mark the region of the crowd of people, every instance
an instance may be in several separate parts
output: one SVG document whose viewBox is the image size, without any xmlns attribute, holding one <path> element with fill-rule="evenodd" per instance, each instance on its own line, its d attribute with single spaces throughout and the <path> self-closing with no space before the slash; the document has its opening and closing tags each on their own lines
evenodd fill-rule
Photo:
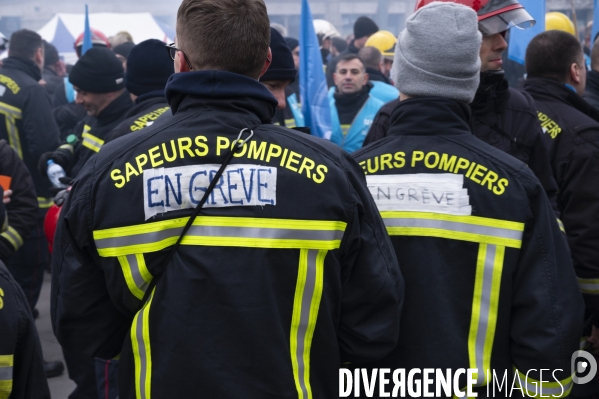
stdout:
<svg viewBox="0 0 599 399">
<path fill-rule="evenodd" d="M 9 48 L 0 72 L 0 246 L 0 398 L 50 398 L 47 379 L 65 372 L 61 361 L 45 361 L 34 324 L 44 273 L 52 272 L 51 320 L 70 377 L 77 384 L 69 399 L 130 398 L 343 398 L 348 383 L 360 398 L 359 378 L 378 370 L 476 370 L 471 376 L 454 377 L 458 388 L 469 386 L 480 397 L 599 397 L 599 379 L 577 379 L 571 361 L 580 348 L 599 356 L 599 45 L 585 47 L 568 29 L 550 29 L 536 36 L 527 47 L 523 87 L 510 87 L 503 68 L 509 28 L 530 28 L 535 21 L 517 0 L 420 0 L 397 38 L 364 15 L 356 20 L 348 41 L 327 21 L 314 21 L 327 79 L 332 128 L 331 140 L 314 137 L 306 125 L 299 82 L 300 43 L 270 21 L 263 0 L 183 0 L 178 10 L 175 43 L 152 39 L 135 44 L 127 31 L 110 38 L 92 28 L 90 49 L 81 33 L 74 45 L 79 61 L 66 66 L 54 46 L 26 28 L 1 41 Z M 380 378 L 361 397 L 398 397 L 390 387 Z M 423 379 L 439 397 L 460 397 L 459 393 Z M 507 376 L 508 385 L 488 393 L 495 376 Z M 421 391 L 402 385 L 401 397 L 421 397 Z"/>
</svg>

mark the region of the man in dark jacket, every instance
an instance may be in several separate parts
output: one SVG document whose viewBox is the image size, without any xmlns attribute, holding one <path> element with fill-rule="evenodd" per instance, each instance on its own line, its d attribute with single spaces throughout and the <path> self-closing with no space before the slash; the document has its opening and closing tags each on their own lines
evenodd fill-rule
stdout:
<svg viewBox="0 0 599 399">
<path fill-rule="evenodd" d="M 268 14 L 262 0 L 183 0 L 178 12 L 173 75 L 165 91 L 174 115 L 170 123 L 146 127 L 142 137 L 131 134 L 106 145 L 82 170 L 62 211 L 55 246 L 65 249 L 54 258 L 52 320 L 57 338 L 66 350 L 109 359 L 119 354 L 119 397 L 190 398 L 201 396 L 209 398 L 337 398 L 339 364 L 383 357 L 396 345 L 403 287 L 393 250 L 360 169 L 350 156 L 332 143 L 270 124 L 277 101 L 258 80 L 271 63 Z M 219 179 L 214 176 L 232 148 L 239 148 Z M 188 219 L 204 194 L 207 202 L 199 217 Z M 209 195 L 206 187 L 213 178 L 216 185 Z M 186 234 L 182 228 L 188 221 L 193 223 Z M 234 143 L 242 133 L 244 142 Z M 182 233 L 179 247 L 173 247 Z"/>
<path fill-rule="evenodd" d="M 66 68 L 64 62 L 59 57 L 57 49 L 51 44 L 44 40 L 44 68 L 42 72 L 42 76 L 44 84 L 43 85 L 51 100 L 58 87 L 62 85 L 64 77 L 66 74 Z"/>
<path fill-rule="evenodd" d="M 484 32 L 480 51 L 481 65 L 480 83 L 475 97 L 471 104 L 472 116 L 470 122 L 474 135 L 489 144 L 513 156 L 528 165 L 541 182 L 558 217 L 559 213 L 557 202 L 557 186 L 552 174 L 547 145 L 542 138 L 543 132 L 537 118 L 535 104 L 530 96 L 509 87 L 502 68 L 502 53 L 508 48 L 504 37 L 507 29 L 515 25 L 508 23 L 493 25 L 493 31 L 480 24 L 479 29 Z M 369 144 L 386 135 L 389 122 L 389 115 L 399 101 L 395 101 L 385 105 L 375 119 L 363 145 Z M 496 16 L 501 16 L 508 21 L 512 14 L 511 8 L 497 10 Z M 470 6 L 476 4 L 470 0 L 461 0 L 457 2 Z M 433 0 L 421 0 L 417 6 L 423 6 Z M 484 7 L 479 11 L 479 15 L 491 12 Z M 526 23 L 526 17 L 519 22 Z M 521 12 L 527 12 L 520 8 Z"/>
<path fill-rule="evenodd" d="M 536 396 L 541 388 L 544 396 L 566 397 L 573 385 L 570 368 L 571 355 L 577 350 L 582 327 L 583 305 L 567 248 L 550 205 L 538 181 L 526 165 L 474 137 L 469 127 L 470 107 L 479 83 L 481 36 L 477 29 L 477 15 L 471 8 L 451 2 L 437 2 L 421 8 L 410 17 L 398 40 L 392 77 L 401 93 L 401 102 L 392 113 L 390 134 L 384 139 L 363 148 L 352 155 L 364 168 L 369 188 L 385 222 L 398 256 L 403 260 L 401 270 L 406 279 L 406 306 L 402 316 L 399 343 L 392 354 L 371 366 L 381 369 L 451 370 L 450 377 L 459 378 L 456 370 L 477 369 L 473 386 L 468 386 L 464 375 L 458 388 L 473 388 L 479 398 L 512 397 L 510 387 L 515 386 L 528 396 Z M 421 380 L 436 397 L 452 397 L 453 392 L 441 394 L 439 380 L 433 377 L 429 383 L 425 377 Z M 504 387 L 486 390 L 486 386 L 503 379 Z M 421 41 L 436 44 L 422 47 Z"/>
<path fill-rule="evenodd" d="M 590 55 L 591 57 L 591 70 L 587 72 L 586 81 L 586 85 L 583 97 L 590 105 L 599 110 L 599 45 L 594 45 Z"/>
<path fill-rule="evenodd" d="M 0 140 L 0 176 L 10 179 L 11 201 L 6 205 L 6 209 L 8 216 L 5 227 L 0 234 L 0 260 L 6 263 L 15 252 L 20 249 L 31 230 L 34 229 L 38 221 L 38 205 L 35 190 L 31 176 L 26 167 L 13 148 L 11 148 L 5 140 Z"/>
<path fill-rule="evenodd" d="M 154 123 L 161 115 L 170 116 L 170 108 L 165 98 L 164 89 L 169 78 L 174 73 L 172 61 L 165 50 L 165 43 L 155 39 L 149 39 L 134 46 L 130 52 L 127 61 L 127 70 L 125 76 L 125 85 L 135 105 L 126 113 L 125 119 L 106 136 L 106 143 L 130 133 L 137 132 Z"/>
<path fill-rule="evenodd" d="M 124 80 L 124 70 L 121 62 L 112 51 L 106 48 L 92 47 L 77 62 L 69 75 L 69 79 L 77 93 L 75 102 L 84 106 L 88 116 L 75 127 L 77 142 L 73 144 L 66 144 L 52 152 L 46 153 L 41 157 L 38 167 L 41 171 L 49 159 L 62 166 L 68 177 L 75 178 L 89 158 L 99 151 L 104 143 L 108 134 L 119 124 L 123 121 L 132 104 L 131 98 L 125 89 Z"/>
<path fill-rule="evenodd" d="M 333 74 L 336 70 L 337 61 L 342 56 L 346 54 L 357 54 L 361 48 L 363 48 L 368 38 L 379 30 L 378 25 L 371 19 L 365 16 L 361 16 L 355 21 L 353 29 L 354 38 L 345 51 L 340 54 L 340 55 L 329 62 L 326 68 L 326 78 L 328 87 L 331 87 L 335 85 Z"/>
<path fill-rule="evenodd" d="M 4 264 L 0 260 L 0 328 L 2 335 L 0 342 L 0 397 L 14 399 L 50 399 L 50 394 L 44 370 L 41 347 L 35 324 L 25 295 Z"/>
<path fill-rule="evenodd" d="M 545 133 L 544 138 L 549 146 L 552 166 L 559 189 L 558 200 L 578 280 L 589 311 L 593 314 L 593 334 L 595 341 L 599 334 L 599 249 L 597 242 L 599 235 L 599 151 L 599 112 L 580 96 L 584 93 L 586 71 L 583 53 L 576 38 L 568 33 L 560 31 L 547 31 L 535 37 L 529 45 L 526 55 L 526 64 L 528 77 L 525 83 L 525 90 L 534 98 L 538 111 L 538 116 Z M 599 342 L 593 342 L 595 349 L 599 349 Z"/>
<path fill-rule="evenodd" d="M 268 70 L 260 77 L 260 81 L 268 89 L 278 102 L 277 106 L 277 110 L 273 119 L 273 123 L 291 128 L 305 126 L 304 118 L 298 101 L 298 97 L 292 90 L 290 86 L 298 77 L 293 55 L 286 41 L 279 32 L 271 27 L 270 46 L 273 58 Z"/>
<path fill-rule="evenodd" d="M 33 312 L 42 286 L 44 271 L 48 263 L 47 243 L 43 231 L 43 224 L 45 213 L 52 203 L 50 190 L 50 183 L 46 175 L 46 169 L 38 170 L 37 166 L 40 155 L 60 145 L 58 128 L 52 115 L 52 111 L 48 97 L 39 83 L 44 63 L 44 53 L 42 39 L 36 32 L 21 30 L 12 34 L 9 55 L 0 71 L 0 139 L 5 139 L 24 162 L 33 180 L 38 202 L 37 223 L 32 230 L 27 233 L 28 238 L 24 240 L 23 245 L 11 258 L 7 266 L 25 293 Z"/>
</svg>

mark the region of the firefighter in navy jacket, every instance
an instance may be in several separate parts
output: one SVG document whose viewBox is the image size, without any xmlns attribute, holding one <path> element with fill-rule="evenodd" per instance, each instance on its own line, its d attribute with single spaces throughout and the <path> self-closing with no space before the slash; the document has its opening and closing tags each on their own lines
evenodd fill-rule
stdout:
<svg viewBox="0 0 599 399">
<path fill-rule="evenodd" d="M 403 282 L 393 249 L 358 164 L 334 144 L 270 124 L 277 102 L 257 78 L 269 65 L 269 25 L 265 4 L 260 0 L 233 1 L 229 0 L 184 0 L 178 12 L 175 73 L 167 85 L 167 98 L 174 114 L 170 123 L 146 127 L 143 136 L 130 135 L 108 144 L 82 170 L 63 209 L 55 243 L 56 253 L 53 264 L 52 316 L 55 333 L 66 350 L 107 359 L 119 355 L 119 393 L 121 397 L 186 398 L 199 394 L 212 398 L 320 398 L 337 396 L 339 368 L 342 362 L 361 362 L 382 358 L 396 345 L 403 294 Z M 248 127 L 254 134 L 232 160 L 169 264 L 165 264 L 168 253 L 240 131 Z M 222 60 L 218 40 L 240 41 L 237 31 L 251 33 Z M 229 15 L 226 21 L 207 30 L 209 20 L 222 20 L 221 13 Z M 205 65 L 238 71 L 201 70 Z M 158 279 L 154 290 L 147 290 L 153 279 Z"/>
<path fill-rule="evenodd" d="M 410 19 L 399 37 L 394 66 L 394 76 L 403 100 L 395 109 L 388 137 L 370 145 L 353 154 L 365 171 L 369 188 L 383 217 L 397 254 L 402 256 L 402 272 L 406 281 L 406 294 L 399 343 L 392 354 L 371 366 L 392 368 L 478 369 L 475 386 L 479 398 L 494 395 L 484 387 L 491 384 L 494 375 L 501 379 L 507 374 L 508 385 L 494 397 L 509 397 L 512 383 L 528 395 L 539 395 L 539 381 L 544 381 L 542 394 L 565 398 L 573 387 L 569 360 L 577 349 L 582 328 L 583 306 L 568 251 L 550 204 L 539 181 L 526 165 L 476 138 L 469 129 L 470 103 L 478 85 L 480 34 L 477 30 L 476 13 L 470 8 L 452 3 L 434 3 L 420 9 Z M 434 26 L 443 27 L 444 40 L 437 41 L 438 47 L 425 50 L 445 59 L 460 71 L 458 75 L 431 62 L 429 56 L 416 57 L 422 50 L 413 39 L 436 35 Z M 446 28 L 459 26 L 459 31 Z"/>
</svg>

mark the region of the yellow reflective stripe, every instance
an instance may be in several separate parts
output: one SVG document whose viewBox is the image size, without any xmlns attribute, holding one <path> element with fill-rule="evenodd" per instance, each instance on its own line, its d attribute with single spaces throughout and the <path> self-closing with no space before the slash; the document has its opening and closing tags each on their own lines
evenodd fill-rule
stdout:
<svg viewBox="0 0 599 399">
<path fill-rule="evenodd" d="M 23 240 L 19 233 L 12 227 L 9 225 L 7 230 L 4 232 L 0 234 L 0 236 L 1 236 L 11 243 L 15 250 L 18 250 L 23 244 Z"/>
<path fill-rule="evenodd" d="M 18 108 L 5 103 L 0 102 L 0 114 L 5 116 L 5 122 L 9 141 L 9 145 L 15 150 L 20 158 L 23 159 L 23 155 L 22 150 L 20 139 L 18 131 L 16 124 L 16 119 L 22 119 L 22 111 Z"/>
<path fill-rule="evenodd" d="M 8 398 L 12 391 L 13 379 L 13 375 L 14 355 L 0 355 L 0 398 Z"/>
<path fill-rule="evenodd" d="M 291 128 L 296 127 L 295 119 L 293 118 L 289 119 L 285 119 L 284 124 L 285 122 L 285 127 Z"/>
<path fill-rule="evenodd" d="M 50 208 L 53 204 L 54 203 L 53 199 L 49 198 L 39 197 L 37 197 L 38 203 L 38 207 L 44 209 Z"/>
<path fill-rule="evenodd" d="M 72 145 L 68 144 L 64 144 L 60 146 L 59 149 L 64 149 L 70 151 L 72 153 L 74 153 L 74 149 Z"/>
<path fill-rule="evenodd" d="M 151 304 L 155 292 L 155 288 L 147 302 L 135 316 L 133 322 L 131 330 L 132 350 L 133 350 L 135 370 L 136 399 L 150 399 L 151 395 L 151 382 L 152 370 L 151 350 L 149 330 L 149 312 Z"/>
<path fill-rule="evenodd" d="M 557 219 L 558 225 L 560 229 L 563 233 L 566 233 L 565 227 L 562 221 L 558 218 Z"/>
<path fill-rule="evenodd" d="M 182 241 L 182 245 L 220 246 L 289 249 L 323 249 L 330 250 L 339 248 L 346 226 L 344 222 L 304 220 L 224 217 L 210 217 L 205 216 L 196 218 L 192 226 Z M 94 238 L 99 255 L 105 257 L 118 256 L 159 251 L 175 243 L 188 219 L 180 218 L 132 226 L 93 231 Z"/>
<path fill-rule="evenodd" d="M 566 379 L 554 382 L 546 381 L 541 382 L 532 378 L 521 372 L 514 366 L 514 371 L 519 376 L 515 380 L 518 386 L 523 389 L 526 395 L 530 397 L 543 397 L 564 398 L 569 395 L 574 385 L 572 376 L 570 376 Z"/>
<path fill-rule="evenodd" d="M 143 254 L 134 254 L 136 255 L 119 256 L 118 259 L 122 269 L 126 283 L 131 293 L 141 301 L 153 277 L 152 276 L 147 268 Z"/>
<path fill-rule="evenodd" d="M 290 353 L 295 384 L 299 399 L 313 399 L 310 381 L 310 354 L 312 341 L 318 315 L 324 283 L 324 260 L 328 251 L 322 250 L 313 250 L 301 249 L 300 256 L 298 274 L 295 293 L 290 334 Z"/>
<path fill-rule="evenodd" d="M 599 294 L 599 279 L 585 279 L 581 278 L 577 278 L 579 285 L 580 289 L 583 294 Z"/>
<path fill-rule="evenodd" d="M 83 142 L 82 140 L 82 145 L 95 152 L 99 152 L 105 141 L 89 133 L 85 132 L 82 134 Z"/>
<path fill-rule="evenodd" d="M 471 368 L 480 370 L 475 377 L 477 386 L 484 386 L 488 384 L 487 373 L 491 368 L 491 357 L 496 328 L 501 282 L 505 252 L 505 248 L 480 243 L 477 262 L 471 321 L 468 340 L 469 362 Z"/>
<path fill-rule="evenodd" d="M 515 248 L 521 248 L 524 227 L 523 223 L 473 216 L 461 216 L 422 212 L 408 212 L 384 211 L 381 214 L 390 235 L 409 236 L 425 236 L 459 240 Z"/>
</svg>

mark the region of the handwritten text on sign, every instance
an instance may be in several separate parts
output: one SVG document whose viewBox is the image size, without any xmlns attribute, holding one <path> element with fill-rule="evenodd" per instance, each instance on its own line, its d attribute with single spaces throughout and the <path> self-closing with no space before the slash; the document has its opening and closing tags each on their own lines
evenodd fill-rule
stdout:
<svg viewBox="0 0 599 399">
<path fill-rule="evenodd" d="M 171 211 L 189 208 L 195 208 L 202 198 L 221 165 L 214 164 L 199 165 L 167 168 L 146 169 L 143 173 L 144 183 L 144 207 L 146 220 L 154 215 Z M 251 164 L 228 165 L 206 201 L 204 207 L 257 206 L 276 205 L 277 168 Z"/>
<path fill-rule="evenodd" d="M 459 174 L 407 174 L 403 175 L 366 175 L 368 188 L 376 203 L 379 211 L 407 211 L 430 212 L 459 215 L 470 215 L 472 211 L 467 190 L 463 188 L 464 176 Z"/>
</svg>

